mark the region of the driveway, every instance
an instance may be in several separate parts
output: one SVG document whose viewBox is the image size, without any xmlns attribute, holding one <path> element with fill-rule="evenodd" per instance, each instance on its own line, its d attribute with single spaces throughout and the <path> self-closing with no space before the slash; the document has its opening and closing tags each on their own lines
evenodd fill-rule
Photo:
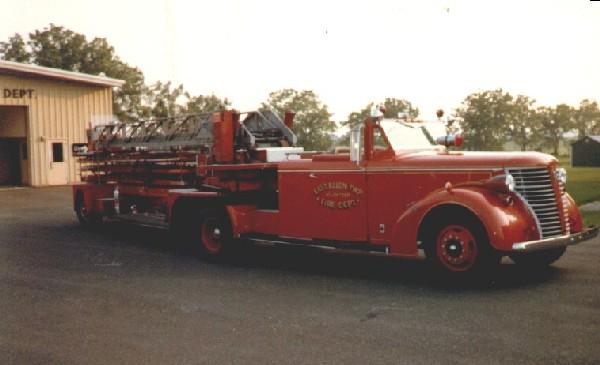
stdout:
<svg viewBox="0 0 600 365">
<path fill-rule="evenodd" d="M 318 253 L 302 249 L 277 249 L 253 247 L 222 263 L 206 262 L 172 245 L 169 234 L 159 230 L 110 224 L 95 233 L 80 228 L 73 213 L 69 187 L 0 191 L 0 364 L 116 364 L 120 363 L 181 364 L 599 364 L 600 360 L 600 243 L 598 239 L 570 248 L 565 256 L 551 267 L 541 271 L 522 270 L 506 261 L 495 280 L 479 286 L 455 286 L 432 281 L 422 262 Z"/>
</svg>

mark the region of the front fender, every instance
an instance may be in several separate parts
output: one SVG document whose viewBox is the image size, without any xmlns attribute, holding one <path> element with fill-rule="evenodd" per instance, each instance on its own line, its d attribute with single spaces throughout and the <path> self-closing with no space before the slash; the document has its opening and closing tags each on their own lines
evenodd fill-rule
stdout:
<svg viewBox="0 0 600 365">
<path fill-rule="evenodd" d="M 567 192 L 563 196 L 563 205 L 565 203 L 568 214 L 568 218 L 570 230 L 571 234 L 572 233 L 582 232 L 584 226 L 582 217 L 580 212 L 575 202 L 571 196 Z"/>
<path fill-rule="evenodd" d="M 468 210 L 476 216 L 482 223 L 488 235 L 491 246 L 500 251 L 510 251 L 512 243 L 536 239 L 540 237 L 536 229 L 535 219 L 521 200 L 516 195 L 512 195 L 511 203 L 506 203 L 505 199 L 507 195 L 492 191 L 480 186 L 465 186 L 447 189 L 441 189 L 431 193 L 421 200 L 415 203 L 403 214 L 399 217 L 394 226 L 390 246 L 390 253 L 405 256 L 412 256 L 417 255 L 418 249 L 417 244 L 420 227 L 426 216 L 436 208 L 449 205 L 458 206 Z"/>
</svg>

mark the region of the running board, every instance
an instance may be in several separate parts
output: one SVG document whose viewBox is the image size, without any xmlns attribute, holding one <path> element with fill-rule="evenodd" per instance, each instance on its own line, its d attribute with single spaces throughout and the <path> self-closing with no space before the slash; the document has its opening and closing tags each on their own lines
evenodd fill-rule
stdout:
<svg viewBox="0 0 600 365">
<path fill-rule="evenodd" d="M 151 227 L 164 229 L 168 229 L 170 225 L 166 221 L 164 215 L 146 215 L 142 213 L 138 214 L 118 214 L 107 217 L 111 220 L 115 221 L 124 222 L 141 226 Z"/>
<path fill-rule="evenodd" d="M 285 246 L 308 247 L 316 248 L 321 250 L 348 253 L 357 253 L 368 254 L 385 255 L 389 254 L 389 245 L 375 245 L 361 242 L 359 243 L 350 243 L 344 242 L 319 240 L 290 238 L 277 236 L 250 234 L 244 234 L 239 238 L 251 241 L 256 244 L 266 246 L 276 246 L 281 245 Z"/>
</svg>

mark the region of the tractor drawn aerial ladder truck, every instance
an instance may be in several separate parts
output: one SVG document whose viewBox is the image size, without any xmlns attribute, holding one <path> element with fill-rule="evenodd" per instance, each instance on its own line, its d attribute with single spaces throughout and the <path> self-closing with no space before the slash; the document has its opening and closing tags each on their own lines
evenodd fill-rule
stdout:
<svg viewBox="0 0 600 365">
<path fill-rule="evenodd" d="M 552 156 L 535 152 L 464 152 L 448 148 L 463 141 L 459 135 L 444 135 L 436 139 L 426 124 L 399 118 L 387 118 L 374 114 L 350 132 L 350 147 L 332 153 L 308 151 L 296 146 L 297 138 L 293 132 L 294 114 L 288 111 L 282 120 L 272 111 L 239 112 L 235 110 L 223 110 L 219 112 L 98 125 L 88 130 L 88 144 L 74 152 L 79 162 L 82 183 L 73 186 L 74 209 L 81 224 L 87 227 L 100 226 L 104 220 L 116 220 L 170 229 L 185 234 L 208 256 L 217 256 L 242 241 L 273 245 L 280 244 L 310 246 L 325 250 L 410 258 L 424 255 L 435 268 L 459 276 L 485 271 L 497 265 L 503 256 L 509 256 L 520 265 L 548 265 L 561 257 L 569 246 L 596 237 L 599 228 L 584 227 L 578 208 L 565 189 L 566 173 Z"/>
</svg>

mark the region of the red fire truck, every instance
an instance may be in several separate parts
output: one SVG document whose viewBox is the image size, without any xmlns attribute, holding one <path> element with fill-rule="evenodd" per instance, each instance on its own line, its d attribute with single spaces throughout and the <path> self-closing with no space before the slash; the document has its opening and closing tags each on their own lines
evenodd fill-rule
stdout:
<svg viewBox="0 0 600 365">
<path fill-rule="evenodd" d="M 206 255 L 218 256 L 242 240 L 273 244 L 302 245 L 331 250 L 408 258 L 418 257 L 421 251 L 435 267 L 460 276 L 486 270 L 498 264 L 502 256 L 510 256 L 517 264 L 547 265 L 561 257 L 568 246 L 593 238 L 598 234 L 598 227 L 584 228 L 579 210 L 565 189 L 566 173 L 552 156 L 535 152 L 454 152 L 448 147 L 460 141 L 460 136 L 444 136 L 436 141 L 425 126 L 396 119 L 369 116 L 361 127 L 352 130 L 349 150 L 336 153 L 306 151 L 296 146 L 296 137 L 292 131 L 294 115 L 287 112 L 283 121 L 271 111 L 241 112 L 227 110 L 213 113 L 97 126 L 89 130 L 89 145 L 76 153 L 80 162 L 82 183 L 73 186 L 74 208 L 81 225 L 98 225 L 104 220 L 118 220 L 173 229 L 177 232 L 189 232 Z"/>
</svg>

